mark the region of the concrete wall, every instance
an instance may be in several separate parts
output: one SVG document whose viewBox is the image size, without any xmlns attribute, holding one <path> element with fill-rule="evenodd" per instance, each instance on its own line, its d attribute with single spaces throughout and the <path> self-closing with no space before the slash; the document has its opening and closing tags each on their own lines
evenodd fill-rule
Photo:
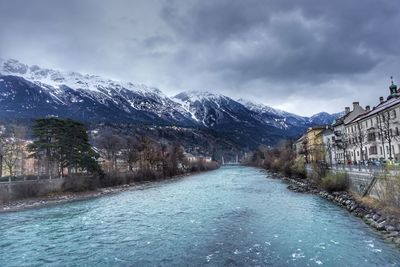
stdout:
<svg viewBox="0 0 400 267">
<path fill-rule="evenodd" d="M 367 169 L 360 171 L 356 169 L 336 169 L 334 168 L 329 171 L 336 172 L 347 172 L 349 179 L 349 190 L 358 194 L 361 196 L 365 191 L 375 177 L 377 178 L 375 183 L 371 189 L 368 196 L 378 199 L 382 201 L 387 202 L 393 205 L 400 206 L 400 182 L 399 178 L 396 178 L 396 175 L 385 174 L 381 171 L 368 171 Z M 307 176 L 312 178 L 313 172 L 312 165 L 307 165 Z"/>
<path fill-rule="evenodd" d="M 356 192 L 361 195 L 362 194 L 363 194 L 365 190 L 371 182 L 376 174 L 377 173 L 373 173 L 354 171 L 350 171 L 346 170 L 345 172 L 347 172 L 349 179 L 349 188 L 351 191 Z M 333 169 L 330 171 L 337 172 L 343 172 L 343 170 L 337 170 Z"/>
<path fill-rule="evenodd" d="M 59 179 L 45 180 L 22 181 L 16 182 L 4 183 L 0 183 L 0 203 L 3 203 L 12 200 L 39 196 L 43 196 L 51 193 L 58 192 L 62 192 L 64 183 L 66 178 L 57 178 Z"/>
</svg>

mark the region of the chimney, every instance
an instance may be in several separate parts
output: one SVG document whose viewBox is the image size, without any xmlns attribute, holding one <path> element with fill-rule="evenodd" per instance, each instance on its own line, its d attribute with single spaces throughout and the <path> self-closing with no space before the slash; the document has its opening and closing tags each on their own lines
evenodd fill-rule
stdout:
<svg viewBox="0 0 400 267">
<path fill-rule="evenodd" d="M 345 107 L 345 113 L 346 115 L 350 113 L 350 107 Z"/>
<path fill-rule="evenodd" d="M 354 110 L 358 107 L 360 107 L 359 102 L 353 102 L 353 110 Z"/>
<path fill-rule="evenodd" d="M 365 108 L 365 109 L 368 113 L 371 109 L 369 105 L 368 104 Z"/>
<path fill-rule="evenodd" d="M 379 99 L 380 103 L 383 103 L 384 101 L 384 97 L 382 95 Z"/>
</svg>

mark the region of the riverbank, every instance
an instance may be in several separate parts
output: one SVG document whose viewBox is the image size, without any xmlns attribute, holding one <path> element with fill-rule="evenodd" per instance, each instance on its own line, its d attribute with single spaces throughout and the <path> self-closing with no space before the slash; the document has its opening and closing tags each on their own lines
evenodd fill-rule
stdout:
<svg viewBox="0 0 400 267">
<path fill-rule="evenodd" d="M 365 201 L 360 197 L 350 192 L 343 191 L 341 192 L 328 192 L 320 188 L 308 180 L 306 179 L 298 179 L 283 177 L 281 178 L 289 183 L 288 189 L 295 192 L 315 194 L 330 201 L 343 208 L 355 216 L 360 218 L 367 224 L 383 235 L 384 239 L 395 244 L 400 247 L 400 217 L 398 212 L 393 210 L 377 209 L 373 206 L 372 202 Z"/>
<path fill-rule="evenodd" d="M 123 192 L 131 190 L 140 190 L 152 185 L 156 185 L 158 183 L 177 180 L 188 176 L 211 171 L 213 170 L 206 170 L 204 171 L 181 174 L 162 180 L 154 181 L 140 182 L 109 187 L 95 189 L 97 190 L 78 192 L 65 192 L 50 194 L 46 196 L 30 198 L 15 200 L 0 204 L 0 213 L 22 211 L 22 210 L 38 208 L 71 202 L 78 201 L 100 197 Z"/>
</svg>

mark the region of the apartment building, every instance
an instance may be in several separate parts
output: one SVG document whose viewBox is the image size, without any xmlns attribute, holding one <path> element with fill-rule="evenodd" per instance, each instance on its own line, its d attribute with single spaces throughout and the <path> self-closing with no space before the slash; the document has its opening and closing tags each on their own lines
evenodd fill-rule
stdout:
<svg viewBox="0 0 400 267">
<path fill-rule="evenodd" d="M 377 106 L 356 118 L 346 125 L 345 129 L 349 144 L 348 151 L 350 157 L 353 162 L 387 160 L 400 160 L 400 95 L 395 84 L 392 82 L 389 88 L 390 89 L 390 93 L 386 100 L 381 96 Z"/>
</svg>

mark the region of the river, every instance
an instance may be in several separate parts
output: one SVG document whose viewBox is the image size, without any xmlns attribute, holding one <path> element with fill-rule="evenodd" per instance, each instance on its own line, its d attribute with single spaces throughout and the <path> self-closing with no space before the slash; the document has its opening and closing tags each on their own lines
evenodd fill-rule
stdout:
<svg viewBox="0 0 400 267">
<path fill-rule="evenodd" d="M 400 266 L 400 250 L 390 244 L 385 243 L 380 236 L 361 221 L 335 205 L 317 196 L 290 192 L 282 181 L 272 178 L 264 171 L 254 168 L 238 166 L 229 166 L 215 171 L 194 175 L 180 179 L 143 186 L 138 189 L 104 197 L 18 212 L 0 214 L 0 266 L 228 266 Z"/>
</svg>

